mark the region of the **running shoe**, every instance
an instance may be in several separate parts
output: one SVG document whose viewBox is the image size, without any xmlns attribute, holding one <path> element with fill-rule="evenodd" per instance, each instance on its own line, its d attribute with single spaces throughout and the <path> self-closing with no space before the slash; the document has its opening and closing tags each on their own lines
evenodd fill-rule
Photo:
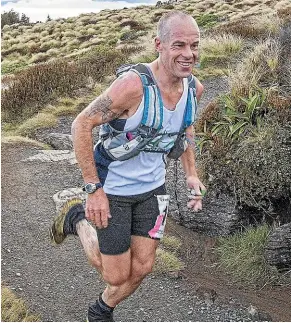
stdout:
<svg viewBox="0 0 291 323">
<path fill-rule="evenodd" d="M 114 322 L 113 315 L 113 309 L 105 306 L 99 302 L 101 301 L 99 300 L 97 300 L 94 304 L 89 306 L 87 318 L 88 323 L 89 322 Z"/>
<path fill-rule="evenodd" d="M 65 202 L 64 206 L 61 209 L 58 215 L 54 218 L 52 226 L 50 228 L 50 239 L 53 244 L 60 244 L 64 241 L 68 234 L 77 235 L 76 226 L 77 222 L 85 218 L 85 213 L 83 205 L 82 200 L 78 198 L 74 198 Z"/>
</svg>

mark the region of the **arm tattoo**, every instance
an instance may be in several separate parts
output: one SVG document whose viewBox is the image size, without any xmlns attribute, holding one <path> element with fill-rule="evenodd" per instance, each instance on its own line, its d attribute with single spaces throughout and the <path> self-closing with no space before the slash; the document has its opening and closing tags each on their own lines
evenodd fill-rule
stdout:
<svg viewBox="0 0 291 323">
<path fill-rule="evenodd" d="M 106 123 L 107 122 L 120 116 L 123 113 L 117 113 L 113 112 L 110 108 L 112 101 L 108 96 L 104 96 L 102 95 L 96 99 L 89 105 L 88 109 L 85 113 L 87 117 L 91 117 L 99 113 L 101 114 L 102 122 Z"/>
</svg>

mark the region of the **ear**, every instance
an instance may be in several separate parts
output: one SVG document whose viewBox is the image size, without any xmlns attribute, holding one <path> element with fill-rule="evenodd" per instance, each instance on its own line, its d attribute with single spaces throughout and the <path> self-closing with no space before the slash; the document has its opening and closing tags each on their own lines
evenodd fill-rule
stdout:
<svg viewBox="0 0 291 323">
<path fill-rule="evenodd" d="M 162 50 L 162 43 L 159 37 L 157 35 L 154 40 L 155 42 L 155 50 L 160 53 Z"/>
</svg>

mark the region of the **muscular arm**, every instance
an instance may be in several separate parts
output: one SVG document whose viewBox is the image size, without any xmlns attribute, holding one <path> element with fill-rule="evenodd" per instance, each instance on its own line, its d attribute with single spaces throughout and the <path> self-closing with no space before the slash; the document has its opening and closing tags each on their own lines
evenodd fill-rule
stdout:
<svg viewBox="0 0 291 323">
<path fill-rule="evenodd" d="M 138 105 L 142 95 L 142 86 L 139 77 L 133 73 L 128 73 L 130 75 L 117 79 L 107 90 L 88 105 L 88 107 L 81 112 L 74 121 L 72 125 L 72 135 L 75 153 L 80 168 L 85 182 L 97 182 L 99 181 L 93 155 L 92 131 L 94 127 L 108 122 L 117 118 L 130 109 Z"/>
<path fill-rule="evenodd" d="M 89 182 L 95 183 L 99 182 L 94 159 L 93 148 L 92 131 L 94 127 L 108 122 L 131 111 L 138 106 L 143 94 L 142 84 L 138 76 L 130 71 L 125 77 L 121 77 L 114 82 L 107 90 L 92 102 L 77 116 L 72 125 L 72 136 L 76 158 L 81 169 L 85 184 Z M 106 195 L 102 189 L 99 189 L 95 192 L 88 195 L 86 203 L 86 218 L 95 224 L 99 228 L 105 228 L 108 224 L 108 217 L 110 217 L 109 203 Z"/>
</svg>

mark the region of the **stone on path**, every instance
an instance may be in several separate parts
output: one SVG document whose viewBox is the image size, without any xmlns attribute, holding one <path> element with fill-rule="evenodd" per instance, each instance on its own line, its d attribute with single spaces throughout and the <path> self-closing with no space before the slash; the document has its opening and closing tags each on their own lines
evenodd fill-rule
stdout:
<svg viewBox="0 0 291 323">
<path fill-rule="evenodd" d="M 81 189 L 83 188 L 70 188 L 60 191 L 53 195 L 53 199 L 56 205 L 57 214 L 61 208 L 67 200 L 69 200 L 73 198 L 78 198 L 82 199 L 83 203 L 85 202 L 87 194 Z"/>
<path fill-rule="evenodd" d="M 72 136 L 68 134 L 56 133 L 48 133 L 43 139 L 43 141 L 51 146 L 55 149 L 62 150 L 73 150 L 73 147 Z"/>
<path fill-rule="evenodd" d="M 75 158 L 75 154 L 73 151 L 69 150 L 39 150 L 41 151 L 37 154 L 33 156 L 27 158 L 22 161 L 32 161 L 51 162 L 56 162 L 66 160 L 71 164 L 76 164 L 77 162 Z"/>
</svg>

